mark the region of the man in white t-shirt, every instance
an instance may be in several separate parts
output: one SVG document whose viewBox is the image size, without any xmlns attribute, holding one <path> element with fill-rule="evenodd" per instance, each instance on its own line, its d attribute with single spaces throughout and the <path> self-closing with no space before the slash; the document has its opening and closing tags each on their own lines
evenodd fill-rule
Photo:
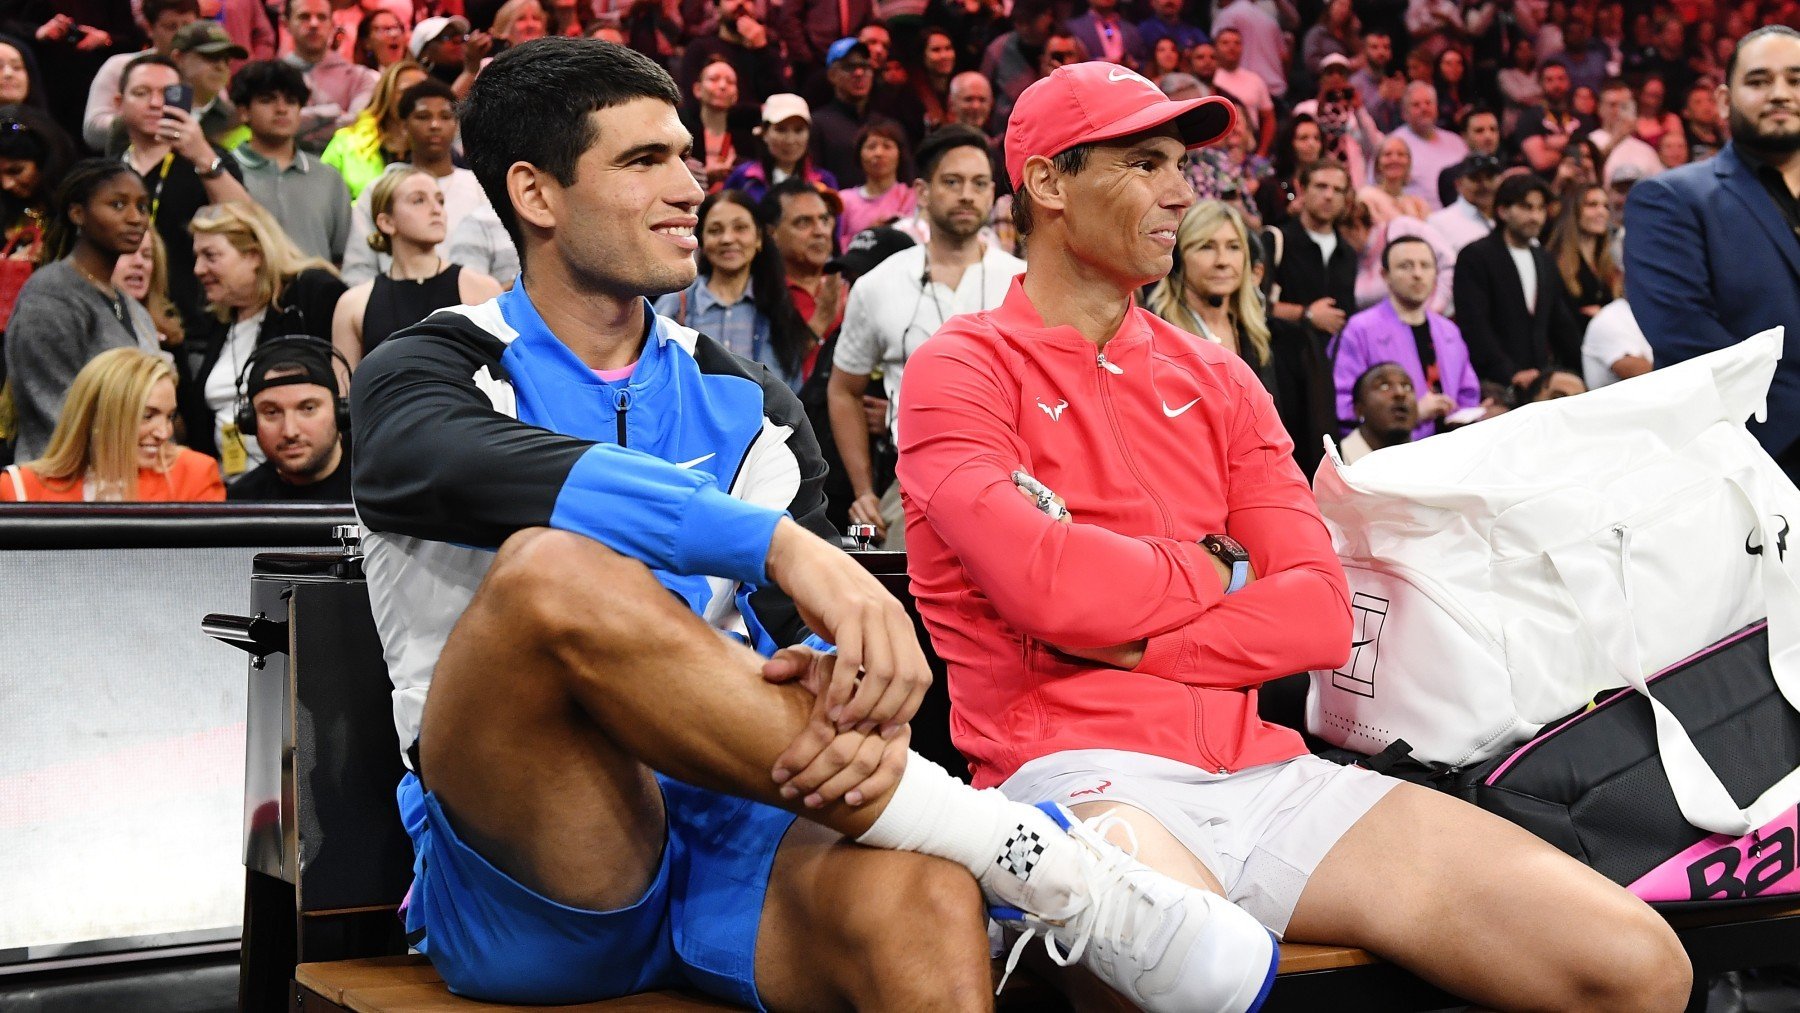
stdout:
<svg viewBox="0 0 1800 1013">
<path fill-rule="evenodd" d="M 1444 170 L 1462 161 L 1470 153 L 1467 144 L 1460 136 L 1437 126 L 1438 106 L 1436 90 L 1430 83 L 1415 81 L 1407 86 L 1403 101 L 1404 124 L 1391 135 L 1400 138 L 1408 147 L 1413 159 L 1412 176 L 1404 191 L 1418 197 L 1434 210 L 1442 206 L 1436 182 Z"/>
<path fill-rule="evenodd" d="M 921 178 L 916 182 L 919 212 L 930 222 L 929 241 L 891 255 L 862 278 L 850 292 L 836 347 L 828 389 L 832 433 L 855 497 L 848 512 L 852 524 L 876 524 L 888 549 L 903 549 L 904 526 L 897 482 L 884 490 L 874 488 L 868 427 L 861 399 L 878 367 L 889 404 L 890 430 L 898 412 L 901 381 L 907 359 L 951 316 L 993 308 L 1002 302 L 1014 277 L 1025 270 L 1024 262 L 981 240 L 980 233 L 994 202 L 994 181 L 985 138 L 972 128 L 953 125 L 941 128 L 922 142 L 917 158 Z"/>
<path fill-rule="evenodd" d="M 1630 84 L 1616 78 L 1608 81 L 1602 88 L 1598 112 L 1602 127 L 1589 133 L 1589 139 L 1600 149 L 1603 168 L 1601 182 L 1610 186 L 1621 166 L 1630 165 L 1638 170 L 1637 178 L 1644 178 L 1660 172 L 1664 167 L 1655 148 L 1633 134 L 1637 124 L 1638 115 Z"/>
<path fill-rule="evenodd" d="M 1267 155 L 1273 144 L 1276 121 L 1272 92 L 1260 74 L 1243 65 L 1244 41 L 1242 33 L 1236 28 L 1218 29 L 1213 40 L 1217 66 L 1211 83 L 1218 89 L 1241 102 L 1248 113 L 1251 130 L 1258 136 L 1258 154 Z"/>
<path fill-rule="evenodd" d="M 445 197 L 446 235 L 453 234 L 465 217 L 489 204 L 480 184 L 470 169 L 456 167 L 451 160 L 451 146 L 456 134 L 455 97 L 448 86 L 435 79 L 426 79 L 402 92 L 399 107 L 411 154 L 410 164 L 429 172 Z M 373 186 L 366 187 L 352 207 L 352 227 L 340 275 L 347 286 L 359 284 L 388 269 L 389 255 L 376 253 L 364 240 L 374 229 L 371 207 Z"/>
</svg>

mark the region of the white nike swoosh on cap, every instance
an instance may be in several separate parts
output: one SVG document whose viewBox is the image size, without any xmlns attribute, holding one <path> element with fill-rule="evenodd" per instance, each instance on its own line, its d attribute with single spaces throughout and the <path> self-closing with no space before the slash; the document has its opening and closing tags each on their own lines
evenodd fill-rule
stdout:
<svg viewBox="0 0 1800 1013">
<path fill-rule="evenodd" d="M 1131 71 L 1123 69 L 1114 69 L 1109 71 L 1108 78 L 1109 83 L 1138 77 L 1138 75 Z"/>
<path fill-rule="evenodd" d="M 682 469 L 690 469 L 703 463 L 716 456 L 716 453 L 710 453 L 701 457 L 689 461 L 677 463 L 676 466 Z"/>
<path fill-rule="evenodd" d="M 1181 415 L 1187 411 L 1201 400 L 1198 397 L 1176 409 L 1172 409 L 1164 402 L 1161 403 L 1162 410 L 1167 418 L 1175 418 Z"/>
</svg>

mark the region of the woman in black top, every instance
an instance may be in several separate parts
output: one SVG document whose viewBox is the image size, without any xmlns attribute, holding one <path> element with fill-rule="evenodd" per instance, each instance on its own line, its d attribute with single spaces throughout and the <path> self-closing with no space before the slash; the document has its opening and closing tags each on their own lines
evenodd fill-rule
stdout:
<svg viewBox="0 0 1800 1013">
<path fill-rule="evenodd" d="M 1549 252 L 1564 283 L 1564 291 L 1583 328 L 1606 305 L 1617 298 L 1617 275 L 1610 248 L 1611 217 L 1610 194 L 1605 186 L 1590 184 L 1571 189 L 1563 198 L 1561 211 L 1550 238 Z"/>
<path fill-rule="evenodd" d="M 1322 130 L 1313 116 L 1303 113 L 1295 116 L 1280 132 L 1274 154 L 1274 163 L 1271 173 L 1260 182 L 1255 195 L 1257 210 L 1264 227 L 1271 228 L 1278 226 L 1290 216 L 1289 208 L 1299 198 L 1301 188 L 1297 178 L 1301 169 L 1320 158 L 1324 149 Z"/>
<path fill-rule="evenodd" d="M 479 303 L 498 295 L 502 289 L 492 278 L 445 261 L 436 251 L 447 235 L 443 194 L 430 174 L 415 167 L 395 167 L 371 186 L 371 213 L 377 229 L 366 238 L 372 249 L 393 257 L 388 271 L 348 290 L 338 304 L 331 325 L 331 342 L 353 367 L 382 341 L 443 307 Z"/>
</svg>

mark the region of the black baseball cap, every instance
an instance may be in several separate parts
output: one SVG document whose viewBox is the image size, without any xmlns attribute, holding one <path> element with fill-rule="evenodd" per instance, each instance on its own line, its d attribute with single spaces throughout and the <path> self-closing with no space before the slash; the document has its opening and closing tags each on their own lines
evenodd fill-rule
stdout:
<svg viewBox="0 0 1800 1013">
<path fill-rule="evenodd" d="M 1461 177 L 1479 173 L 1488 173 L 1497 175 L 1504 171 L 1504 163 L 1494 154 L 1471 154 L 1459 163 L 1457 175 Z"/>
<path fill-rule="evenodd" d="M 842 273 L 858 277 L 864 275 L 892 255 L 917 244 L 912 237 L 894 228 L 882 226 L 863 230 L 852 238 L 843 253 L 827 262 L 825 271 Z"/>
<path fill-rule="evenodd" d="M 338 383 L 329 344 L 322 339 L 285 341 L 273 345 L 258 355 L 245 382 L 245 397 L 251 399 L 263 391 L 275 387 L 297 384 L 316 384 L 329 390 L 334 397 L 339 396 Z"/>
</svg>

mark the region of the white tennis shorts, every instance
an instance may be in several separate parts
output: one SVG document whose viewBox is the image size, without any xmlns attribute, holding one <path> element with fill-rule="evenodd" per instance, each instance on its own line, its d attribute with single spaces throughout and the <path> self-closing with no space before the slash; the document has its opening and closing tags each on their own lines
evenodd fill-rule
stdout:
<svg viewBox="0 0 1800 1013">
<path fill-rule="evenodd" d="M 1280 936 L 1284 934 L 1303 889 L 1323 858 L 1352 826 L 1400 781 L 1359 767 L 1340 765 L 1310 754 L 1222 775 L 1161 757 L 1127 751 L 1099 749 L 1058 752 L 1028 762 L 999 787 L 1009 798 L 1030 803 L 1052 800 L 1069 806 L 1110 800 L 1147 812 L 1193 853 L 1225 888 L 1226 896 Z"/>
</svg>

